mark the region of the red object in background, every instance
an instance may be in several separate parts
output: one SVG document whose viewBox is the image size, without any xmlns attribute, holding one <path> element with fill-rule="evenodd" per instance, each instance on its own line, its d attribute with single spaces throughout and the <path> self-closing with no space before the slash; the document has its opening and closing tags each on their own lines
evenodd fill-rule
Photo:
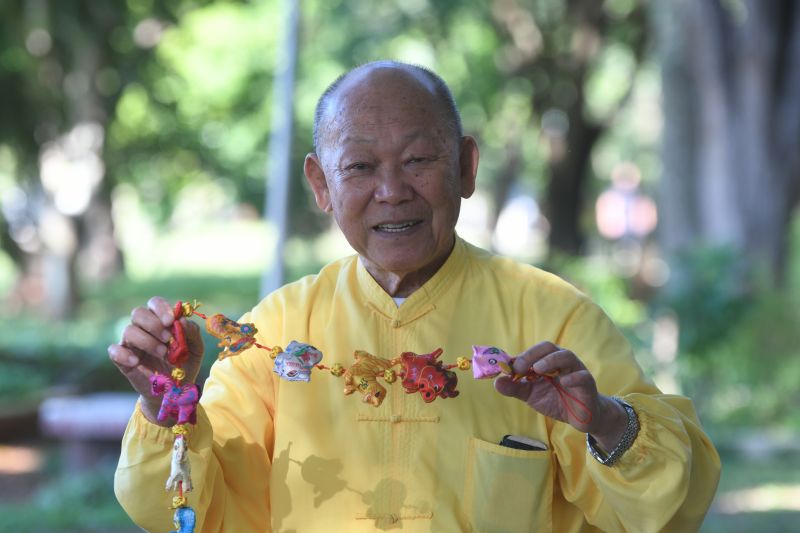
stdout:
<svg viewBox="0 0 800 533">
<path fill-rule="evenodd" d="M 189 352 L 184 330 L 180 319 L 182 316 L 182 302 L 178 301 L 175 305 L 174 310 L 174 321 L 171 327 L 172 336 L 168 344 L 168 349 L 167 358 L 170 364 L 181 367 L 188 358 Z"/>
</svg>

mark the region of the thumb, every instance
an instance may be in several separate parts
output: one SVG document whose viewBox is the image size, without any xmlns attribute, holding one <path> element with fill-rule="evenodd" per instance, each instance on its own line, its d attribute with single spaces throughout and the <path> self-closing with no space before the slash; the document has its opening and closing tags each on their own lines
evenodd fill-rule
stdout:
<svg viewBox="0 0 800 533">
<path fill-rule="evenodd" d="M 497 392 L 503 395 L 516 398 L 523 401 L 527 401 L 531 391 L 532 384 L 524 380 L 518 381 L 514 381 L 510 376 L 504 375 L 499 375 L 494 381 L 494 386 Z"/>
</svg>

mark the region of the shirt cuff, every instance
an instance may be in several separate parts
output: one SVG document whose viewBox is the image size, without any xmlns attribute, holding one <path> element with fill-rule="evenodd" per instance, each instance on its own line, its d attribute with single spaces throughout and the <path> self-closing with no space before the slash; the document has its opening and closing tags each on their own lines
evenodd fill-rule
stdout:
<svg viewBox="0 0 800 533">
<path fill-rule="evenodd" d="M 154 423 L 147 419 L 141 408 L 141 398 L 136 402 L 136 407 L 128 425 L 126 433 L 129 433 L 137 439 L 159 444 L 166 444 L 171 447 L 175 437 L 171 427 L 164 427 Z M 191 436 L 195 429 L 194 425 L 187 424 L 189 433 L 187 434 Z"/>
</svg>

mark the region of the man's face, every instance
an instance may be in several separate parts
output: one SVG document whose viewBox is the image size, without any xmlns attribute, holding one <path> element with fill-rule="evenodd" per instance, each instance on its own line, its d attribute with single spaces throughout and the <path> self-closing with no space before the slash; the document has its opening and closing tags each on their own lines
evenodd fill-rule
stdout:
<svg viewBox="0 0 800 533">
<path fill-rule="evenodd" d="M 474 189 L 477 150 L 472 139 L 459 140 L 447 126 L 437 101 L 429 91 L 404 72 L 381 71 L 358 84 L 342 89 L 330 112 L 319 157 L 310 156 L 306 163 L 306 171 L 320 208 L 332 213 L 350 244 L 358 252 L 373 275 L 387 272 L 401 275 L 421 271 L 433 265 L 436 269 L 447 258 L 454 241 L 454 229 L 459 213 L 461 197 L 469 197 Z"/>
</svg>

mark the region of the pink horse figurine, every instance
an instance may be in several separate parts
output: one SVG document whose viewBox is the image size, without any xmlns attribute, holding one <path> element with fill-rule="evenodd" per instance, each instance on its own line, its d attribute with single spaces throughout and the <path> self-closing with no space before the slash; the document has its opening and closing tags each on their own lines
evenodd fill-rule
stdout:
<svg viewBox="0 0 800 533">
<path fill-rule="evenodd" d="M 162 403 L 157 417 L 158 421 L 164 421 L 171 417 L 177 417 L 177 424 L 196 423 L 196 408 L 199 398 L 198 387 L 194 384 L 178 385 L 170 376 L 162 375 L 157 373 L 150 377 L 152 396 L 158 396 L 163 395 Z"/>
</svg>

